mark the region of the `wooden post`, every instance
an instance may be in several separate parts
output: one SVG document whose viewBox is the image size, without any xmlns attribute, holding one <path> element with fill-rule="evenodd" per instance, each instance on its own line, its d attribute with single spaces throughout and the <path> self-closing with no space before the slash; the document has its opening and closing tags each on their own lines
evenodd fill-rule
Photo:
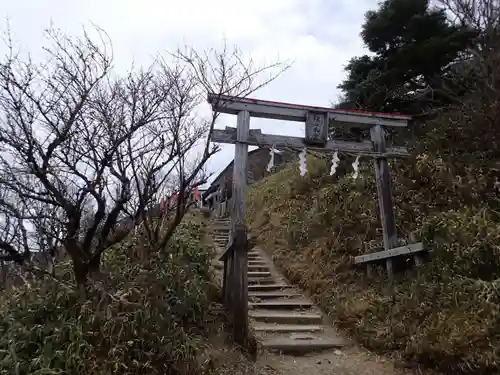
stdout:
<svg viewBox="0 0 500 375">
<path fill-rule="evenodd" d="M 389 169 L 387 158 L 379 158 L 374 160 L 375 171 L 381 221 L 383 230 L 384 249 L 387 250 L 397 247 L 397 237 L 395 215 L 393 200 L 391 189 L 391 185 Z M 382 153 L 386 152 L 386 143 L 384 131 L 381 125 L 375 125 L 370 130 L 374 151 Z M 386 259 L 386 267 L 389 278 L 392 278 L 392 258 Z"/>
<path fill-rule="evenodd" d="M 248 310 L 247 271 L 248 267 L 247 262 L 247 231 L 245 223 L 245 216 L 246 212 L 245 205 L 247 179 L 248 145 L 245 143 L 249 134 L 250 115 L 248 111 L 242 111 L 237 114 L 237 142 L 243 142 L 235 144 L 235 154 L 233 171 L 233 175 L 231 215 L 231 230 L 234 246 L 232 267 L 233 269 L 232 278 L 229 282 L 233 293 L 232 300 L 234 340 L 243 347 L 247 347 L 248 339 Z"/>
<path fill-rule="evenodd" d="M 222 295 L 223 301 L 227 309 L 229 300 L 227 284 L 228 276 L 228 261 L 226 257 L 223 262 L 224 262 L 223 274 L 222 287 Z"/>
</svg>

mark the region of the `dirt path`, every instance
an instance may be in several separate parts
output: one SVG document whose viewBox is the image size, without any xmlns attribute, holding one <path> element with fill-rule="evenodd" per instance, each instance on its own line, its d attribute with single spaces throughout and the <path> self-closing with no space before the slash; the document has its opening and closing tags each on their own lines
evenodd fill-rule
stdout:
<svg viewBox="0 0 500 375">
<path fill-rule="evenodd" d="M 304 374 L 311 375 L 397 375 L 423 374 L 419 371 L 409 371 L 395 368 L 391 361 L 376 356 L 366 352 L 357 347 L 351 347 L 346 350 L 337 350 L 314 354 L 301 357 L 295 356 L 282 356 L 269 353 L 265 353 L 258 358 L 258 368 L 270 368 L 280 374 L 287 375 L 300 375 Z"/>
</svg>

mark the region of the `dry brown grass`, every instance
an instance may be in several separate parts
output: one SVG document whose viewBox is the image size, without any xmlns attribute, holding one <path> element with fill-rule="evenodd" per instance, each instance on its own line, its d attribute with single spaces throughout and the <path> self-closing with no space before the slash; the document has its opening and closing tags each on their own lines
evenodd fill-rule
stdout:
<svg viewBox="0 0 500 375">
<path fill-rule="evenodd" d="M 249 194 L 248 217 L 252 231 L 259 236 L 260 241 L 273 255 L 274 259 L 291 281 L 310 291 L 314 299 L 363 345 L 379 353 L 389 354 L 409 365 L 432 367 L 451 374 L 490 374 L 500 371 L 500 284 L 497 280 L 500 276 L 500 221 L 496 191 L 491 189 L 494 173 L 489 165 L 479 158 L 475 166 L 469 160 L 444 157 L 428 151 L 428 143 L 415 152 L 417 156 L 405 163 L 391 162 L 399 232 L 402 243 L 414 237 L 425 242 L 433 259 L 417 272 L 400 275 L 392 286 L 381 272 L 372 280 L 367 280 L 363 273 L 352 266 L 352 257 L 381 247 L 381 230 L 371 164 L 365 163 L 361 179 L 327 177 L 328 164 L 314 157 L 309 162 L 311 173 L 306 179 L 298 176 L 296 164 L 253 186 Z M 344 168 L 352 162 L 343 160 Z"/>
</svg>

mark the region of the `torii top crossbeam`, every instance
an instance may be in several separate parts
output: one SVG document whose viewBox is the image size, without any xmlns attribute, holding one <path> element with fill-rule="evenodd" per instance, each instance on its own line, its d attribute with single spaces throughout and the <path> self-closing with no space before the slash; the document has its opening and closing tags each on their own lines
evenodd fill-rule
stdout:
<svg viewBox="0 0 500 375">
<path fill-rule="evenodd" d="M 324 107 L 311 106 L 247 98 L 241 98 L 230 96 L 208 93 L 208 102 L 212 105 L 212 109 L 221 113 L 236 114 L 241 111 L 248 111 L 251 117 L 264 118 L 289 121 L 306 122 L 307 118 L 309 112 L 319 112 L 326 113 L 328 118 L 328 124 L 333 121 L 333 125 L 338 126 L 352 127 L 380 125 L 386 127 L 406 127 L 411 117 L 406 115 L 372 112 L 367 112 L 352 110 L 342 110 Z"/>
</svg>

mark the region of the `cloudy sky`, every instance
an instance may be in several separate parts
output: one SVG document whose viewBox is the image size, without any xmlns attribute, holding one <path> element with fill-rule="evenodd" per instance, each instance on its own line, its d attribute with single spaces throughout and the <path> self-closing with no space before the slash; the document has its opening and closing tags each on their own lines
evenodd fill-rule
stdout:
<svg viewBox="0 0 500 375">
<path fill-rule="evenodd" d="M 16 40 L 24 50 L 36 54 L 43 42 L 42 30 L 52 23 L 67 33 L 78 35 L 81 31 L 81 27 L 93 23 L 104 29 L 112 39 L 116 67 L 125 69 L 129 68 L 132 62 L 147 65 L 157 53 L 166 50 L 175 50 L 177 46 L 190 45 L 200 50 L 220 46 L 224 37 L 230 45 L 237 44 L 241 50 L 254 56 L 257 61 L 264 58 L 294 59 L 292 68 L 270 85 L 257 92 L 252 97 L 271 100 L 325 106 L 336 100 L 339 94 L 336 87 L 344 77 L 343 67 L 351 57 L 365 52 L 359 36 L 360 29 L 366 10 L 377 8 L 377 0 L 214 0 L 77 0 L 0 0 L 0 15 L 8 18 Z M 251 128 L 261 128 L 265 133 L 303 135 L 303 124 L 255 119 L 251 123 Z M 220 171 L 232 158 L 233 146 L 226 145 L 221 152 L 210 161 L 209 169 L 214 172 Z M 217 127 L 235 124 L 235 118 L 226 115 Z"/>
</svg>

